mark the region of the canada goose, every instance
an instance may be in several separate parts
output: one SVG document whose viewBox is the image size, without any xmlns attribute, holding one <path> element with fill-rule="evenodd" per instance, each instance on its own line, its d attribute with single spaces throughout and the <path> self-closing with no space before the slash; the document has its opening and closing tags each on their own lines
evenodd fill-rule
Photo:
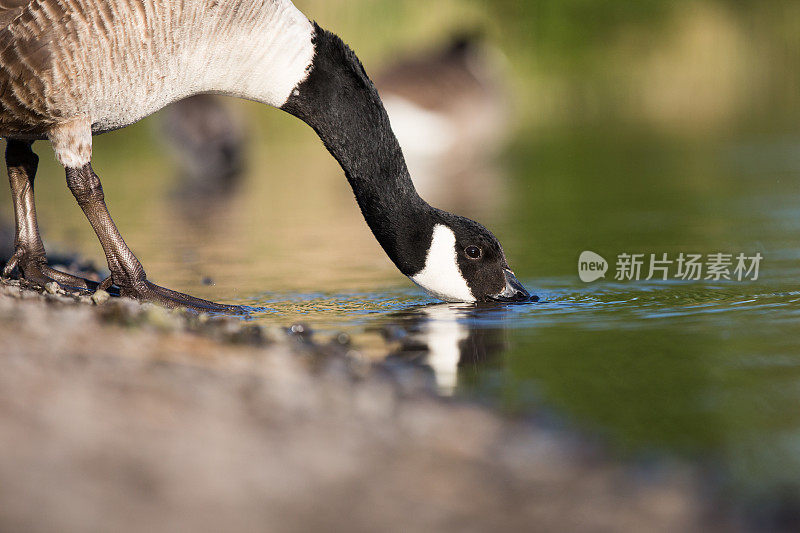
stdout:
<svg viewBox="0 0 800 533">
<path fill-rule="evenodd" d="M 488 46 L 477 33 L 458 33 L 443 45 L 408 56 L 390 64 L 375 76 L 375 83 L 390 119 L 393 130 L 399 141 L 415 186 L 423 197 L 447 202 L 450 206 L 474 204 L 474 199 L 481 198 L 483 202 L 501 195 L 501 184 L 491 178 L 493 161 L 505 141 L 509 118 L 508 92 L 505 86 L 502 54 Z"/>
<path fill-rule="evenodd" d="M 22 278 L 40 284 L 53 280 L 63 285 L 93 289 L 97 284 L 48 268 L 36 220 L 32 187 L 38 159 L 31 149 L 34 140 L 49 139 L 59 162 L 66 168 L 67 184 L 101 242 L 111 274 L 99 287 L 117 286 L 122 295 L 175 307 L 236 312 L 240 308 L 206 301 L 152 284 L 118 231 L 106 207 L 101 182 L 91 166 L 92 135 L 124 127 L 175 101 L 197 93 L 219 93 L 259 101 L 280 108 L 309 124 L 343 168 L 365 220 L 381 246 L 400 271 L 433 295 L 450 301 L 529 301 L 530 295 L 516 279 L 496 238 L 478 222 L 433 208 L 417 195 L 378 93 L 354 53 L 336 36 L 308 20 L 289 0 L 198 0 L 194 2 L 138 0 L 75 1 L 51 0 L 0 0 L 0 136 L 7 139 L 6 157 L 16 218 L 15 252 L 2 273 L 8 276 L 16 266 Z"/>
<path fill-rule="evenodd" d="M 205 196 L 229 193 L 236 188 L 244 166 L 244 155 L 245 135 L 243 126 L 237 116 L 226 106 L 221 97 L 209 94 L 198 94 L 178 101 L 164 108 L 160 114 L 160 126 L 167 144 L 180 169 L 182 181 L 180 188 L 181 196 Z"/>
</svg>

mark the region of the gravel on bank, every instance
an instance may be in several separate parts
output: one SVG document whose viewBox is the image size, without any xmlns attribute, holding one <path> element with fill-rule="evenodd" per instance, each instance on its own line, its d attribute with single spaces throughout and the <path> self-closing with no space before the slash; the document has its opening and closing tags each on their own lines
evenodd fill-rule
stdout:
<svg viewBox="0 0 800 533">
<path fill-rule="evenodd" d="M 707 501 L 689 469 L 679 468 L 645 472 L 620 464 L 574 435 L 502 417 L 485 408 L 458 401 L 445 401 L 385 368 L 360 362 L 349 346 L 313 344 L 306 336 L 264 329 L 239 319 L 195 317 L 118 298 L 99 303 L 62 294 L 32 291 L 5 280 L 0 291 L 0 531 L 52 532 L 225 531 L 685 531 L 723 529 L 708 512 Z"/>
</svg>

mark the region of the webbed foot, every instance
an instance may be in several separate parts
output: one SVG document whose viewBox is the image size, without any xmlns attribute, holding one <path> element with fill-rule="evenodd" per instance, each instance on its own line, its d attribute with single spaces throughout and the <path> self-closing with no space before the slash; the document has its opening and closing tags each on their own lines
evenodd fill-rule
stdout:
<svg viewBox="0 0 800 533">
<path fill-rule="evenodd" d="M 18 246 L 12 256 L 8 261 L 2 271 L 2 277 L 10 278 L 15 268 L 19 273 L 19 279 L 43 287 L 51 282 L 55 282 L 65 290 L 77 290 L 87 292 L 95 291 L 99 283 L 57 270 L 50 267 L 44 254 L 31 251 L 22 246 Z"/>
<path fill-rule="evenodd" d="M 199 312 L 216 312 L 234 314 L 246 314 L 247 312 L 243 307 L 234 305 L 220 304 L 168 289 L 152 283 L 145 279 L 129 285 L 120 287 L 121 296 L 129 297 L 137 300 L 159 304 L 172 308 L 187 308 Z"/>
</svg>

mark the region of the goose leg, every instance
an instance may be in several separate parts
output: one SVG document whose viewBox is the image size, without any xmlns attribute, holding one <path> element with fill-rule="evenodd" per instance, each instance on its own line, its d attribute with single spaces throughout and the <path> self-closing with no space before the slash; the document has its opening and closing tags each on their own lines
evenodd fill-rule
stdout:
<svg viewBox="0 0 800 533">
<path fill-rule="evenodd" d="M 90 290 L 95 289 L 98 283 L 52 269 L 48 266 L 45 251 L 39 231 L 37 222 L 34 198 L 34 180 L 38 164 L 38 157 L 32 150 L 32 141 L 7 140 L 6 161 L 15 214 L 15 252 L 5 265 L 2 273 L 3 277 L 9 277 L 15 268 L 19 270 L 20 278 L 41 286 L 54 281 L 66 288 L 75 288 Z"/>
<path fill-rule="evenodd" d="M 243 312 L 242 307 L 219 304 L 187 295 L 158 286 L 148 281 L 144 270 L 141 264 L 126 244 L 114 223 L 106 206 L 101 182 L 89 163 L 77 168 L 66 168 L 66 179 L 70 189 L 96 233 L 105 252 L 113 283 L 120 288 L 121 295 L 164 305 L 168 307 L 186 307 L 201 311 L 214 311 L 238 313 Z"/>
</svg>

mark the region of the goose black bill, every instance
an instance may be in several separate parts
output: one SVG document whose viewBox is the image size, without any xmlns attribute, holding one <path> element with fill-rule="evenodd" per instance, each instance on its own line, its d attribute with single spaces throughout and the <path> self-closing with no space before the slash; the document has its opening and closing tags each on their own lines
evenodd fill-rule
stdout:
<svg viewBox="0 0 800 533">
<path fill-rule="evenodd" d="M 538 297 L 529 293 L 519 281 L 511 270 L 504 269 L 505 283 L 505 287 L 500 293 L 488 296 L 491 300 L 501 302 L 523 302 L 538 301 Z"/>
</svg>

